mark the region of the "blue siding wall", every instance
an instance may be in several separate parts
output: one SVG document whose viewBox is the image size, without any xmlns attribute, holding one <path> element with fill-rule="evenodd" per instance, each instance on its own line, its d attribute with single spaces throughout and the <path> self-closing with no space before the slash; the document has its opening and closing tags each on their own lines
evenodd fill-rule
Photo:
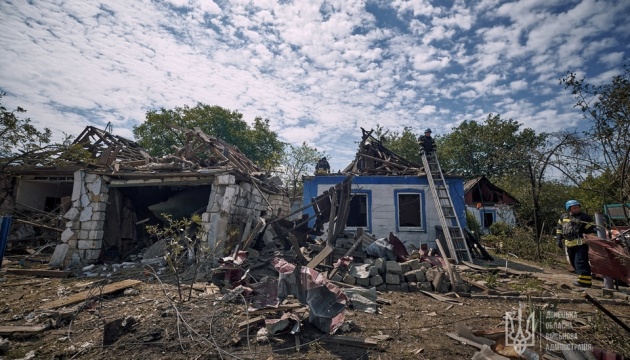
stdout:
<svg viewBox="0 0 630 360">
<path fill-rule="evenodd" d="M 426 177 L 408 176 L 355 176 L 352 180 L 352 192 L 366 193 L 368 197 L 368 227 L 365 231 L 372 234 L 378 238 L 387 236 L 389 232 L 393 232 L 412 249 L 423 243 L 428 243 L 430 247 L 435 245 L 435 226 L 440 224 L 435 205 Z M 422 218 L 422 229 L 417 229 L 410 231 L 406 229 L 401 230 L 398 223 L 398 193 L 419 193 L 421 201 Z M 316 176 L 304 181 L 303 205 L 309 205 L 312 199 L 344 180 L 346 176 L 336 175 L 329 176 Z M 463 179 L 459 177 L 445 177 L 453 203 L 462 226 L 466 226 L 463 184 Z M 315 214 L 310 206 L 305 212 L 310 216 Z M 308 225 L 313 226 L 314 220 Z"/>
</svg>

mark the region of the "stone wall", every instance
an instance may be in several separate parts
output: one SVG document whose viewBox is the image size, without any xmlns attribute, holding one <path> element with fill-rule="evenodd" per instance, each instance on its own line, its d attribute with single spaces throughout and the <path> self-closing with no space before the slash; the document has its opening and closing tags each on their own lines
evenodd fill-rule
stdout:
<svg viewBox="0 0 630 360">
<path fill-rule="evenodd" d="M 105 213 L 108 197 L 109 188 L 101 176 L 93 174 L 86 174 L 84 171 L 80 170 L 74 173 L 74 185 L 72 193 L 72 207 L 63 217 L 68 220 L 65 231 L 61 235 L 62 242 L 68 244 L 68 251 L 66 254 L 66 259 L 71 258 L 73 254 L 77 254 L 80 259 L 86 263 L 94 263 L 99 259 L 102 247 L 104 231 Z"/>
</svg>

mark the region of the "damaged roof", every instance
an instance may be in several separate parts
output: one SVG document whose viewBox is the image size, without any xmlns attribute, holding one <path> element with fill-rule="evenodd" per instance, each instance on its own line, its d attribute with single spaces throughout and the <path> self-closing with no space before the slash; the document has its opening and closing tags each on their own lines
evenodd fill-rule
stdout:
<svg viewBox="0 0 630 360">
<path fill-rule="evenodd" d="M 200 128 L 188 129 L 173 127 L 184 134 L 185 144 L 168 155 L 158 158 L 152 156 L 136 142 L 88 125 L 72 144 L 80 144 L 95 160 L 94 164 L 79 163 L 62 166 L 19 166 L 12 169 L 12 173 L 28 174 L 48 179 L 53 174 L 57 176 L 64 174 L 68 176 L 78 169 L 88 169 L 92 172 L 104 175 L 114 179 L 161 179 L 160 186 L 170 183 L 187 184 L 199 184 L 208 180 L 209 176 L 225 173 L 230 173 L 240 180 L 254 181 L 273 192 L 280 192 L 279 183 L 274 178 L 268 179 L 265 172 L 235 147 L 216 137 L 205 134 Z"/>
<path fill-rule="evenodd" d="M 418 175 L 424 172 L 424 167 L 419 163 L 404 158 L 386 147 L 381 141 L 372 135 L 374 130 L 367 131 L 361 127 L 362 133 L 362 139 L 360 143 L 359 148 L 354 160 L 341 172 L 344 174 L 374 175 Z"/>
</svg>

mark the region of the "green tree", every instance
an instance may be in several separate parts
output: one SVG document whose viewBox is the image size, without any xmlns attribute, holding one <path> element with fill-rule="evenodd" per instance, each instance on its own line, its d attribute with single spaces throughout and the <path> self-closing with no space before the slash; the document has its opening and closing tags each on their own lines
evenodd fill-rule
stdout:
<svg viewBox="0 0 630 360">
<path fill-rule="evenodd" d="M 566 163 L 562 170 L 571 181 L 585 190 L 624 204 L 630 202 L 630 61 L 626 60 L 622 67 L 622 73 L 613 77 L 610 83 L 599 85 L 593 85 L 586 82 L 584 78 L 578 78 L 575 73 L 570 72 L 564 77 L 559 82 L 572 91 L 577 106 L 592 126 L 586 134 L 594 146 L 594 151 L 581 153 L 579 157 L 575 157 Z M 602 190 L 596 182 L 585 180 L 599 177 L 603 176 L 615 186 L 605 187 L 606 194 L 602 194 Z"/>
<path fill-rule="evenodd" d="M 419 158 L 418 136 L 414 134 L 410 126 L 405 126 L 402 132 L 393 131 L 386 129 L 377 123 L 373 136 L 378 139 L 390 150 L 407 160 L 418 162 Z"/>
<path fill-rule="evenodd" d="M 173 147 L 182 147 L 185 143 L 185 137 L 181 129 L 187 130 L 198 127 L 207 134 L 217 137 L 236 147 L 251 160 L 265 169 L 271 169 L 279 164 L 282 156 L 284 145 L 278 138 L 277 134 L 270 129 L 268 120 L 256 117 L 252 128 L 244 121 L 241 113 L 216 106 L 211 106 L 199 103 L 194 107 L 185 106 L 171 109 L 150 110 L 146 115 L 146 121 L 140 125 L 133 128 L 133 132 L 138 144 L 144 148 L 153 156 L 163 156 L 173 152 Z"/>
<path fill-rule="evenodd" d="M 46 144 L 50 143 L 51 131 L 46 127 L 42 132 L 32 125 L 30 118 L 22 118 L 18 115 L 26 113 L 26 110 L 20 107 L 10 112 L 2 103 L 2 98 L 7 94 L 0 91 L 0 171 L 4 172 L 7 166 L 21 163 L 24 160 L 41 150 Z"/>
<path fill-rule="evenodd" d="M 512 119 L 502 119 L 499 114 L 489 114 L 484 123 L 478 123 L 474 121 L 465 121 L 453 129 L 451 133 L 436 138 L 437 152 L 443 171 L 458 174 L 468 178 L 472 178 L 484 175 L 490 178 L 513 173 L 515 168 L 523 168 L 523 150 L 536 147 L 544 141 L 545 135 L 538 135 L 530 128 L 521 129 L 521 124 Z"/>
<path fill-rule="evenodd" d="M 310 146 L 304 141 L 301 146 L 286 145 L 287 146 L 282 163 L 283 175 L 291 201 L 296 200 L 302 196 L 302 176 L 313 173 L 315 165 L 321 157 L 326 157 L 325 152 L 320 152 L 315 148 Z"/>
</svg>

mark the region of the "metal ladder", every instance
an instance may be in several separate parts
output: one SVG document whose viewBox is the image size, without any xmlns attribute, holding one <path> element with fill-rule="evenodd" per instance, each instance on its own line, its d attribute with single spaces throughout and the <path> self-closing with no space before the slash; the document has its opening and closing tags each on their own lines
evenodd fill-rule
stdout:
<svg viewBox="0 0 630 360">
<path fill-rule="evenodd" d="M 466 243 L 463 231 L 453 205 L 451 197 L 435 151 L 429 152 L 424 152 L 421 156 L 428 181 L 435 203 L 443 230 L 447 246 L 452 257 L 458 264 L 463 261 L 472 261 L 472 257 Z"/>
</svg>

